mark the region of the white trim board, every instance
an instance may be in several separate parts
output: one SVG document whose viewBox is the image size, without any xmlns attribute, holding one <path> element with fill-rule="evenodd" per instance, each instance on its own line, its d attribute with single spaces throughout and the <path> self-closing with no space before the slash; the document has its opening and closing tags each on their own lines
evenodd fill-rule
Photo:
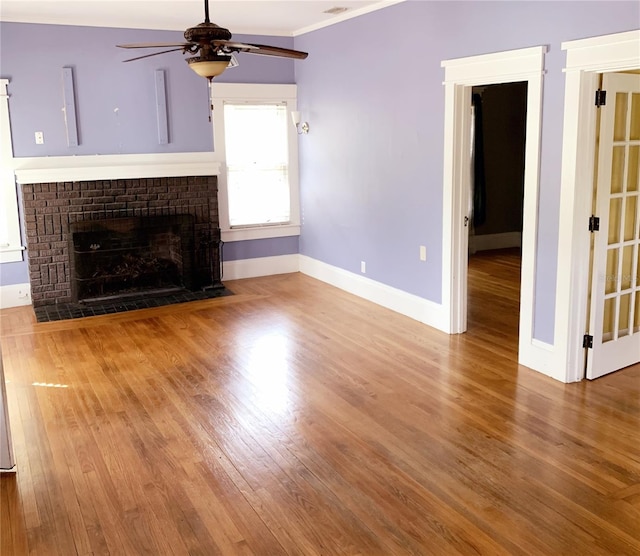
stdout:
<svg viewBox="0 0 640 556">
<path fill-rule="evenodd" d="M 446 331 L 450 333 L 460 333 L 466 330 L 466 317 L 468 230 L 463 221 L 468 215 L 470 189 L 469 184 L 471 110 L 471 86 L 524 81 L 528 82 L 522 244 L 522 262 L 518 362 L 545 374 L 549 374 L 548 367 L 536 363 L 548 357 L 548 352 L 537 353 L 541 346 L 533 340 L 533 324 L 538 217 L 539 170 L 541 131 L 542 92 L 546 46 L 537 46 L 529 48 L 443 61 L 441 65 L 445 70 L 445 109 L 443 196 L 443 221 L 442 300 Z"/>
<path fill-rule="evenodd" d="M 25 250 L 26 252 L 26 247 L 22 246 L 17 247 L 13 248 L 11 247 L 7 248 L 5 245 L 0 245 L 0 263 L 21 262 L 23 261 L 23 254 Z"/>
<path fill-rule="evenodd" d="M 299 271 L 299 255 L 295 254 L 286 255 L 254 258 L 223 262 L 223 272 L 222 281 L 233 280 L 289 273 L 294 273 Z"/>
<path fill-rule="evenodd" d="M 65 156 L 22 158 L 13 158 L 12 164 L 19 184 L 45 183 L 71 181 L 88 181 L 110 179 L 123 179 L 219 175 L 220 165 L 211 152 L 193 153 L 165 153 L 79 156 Z"/>
<path fill-rule="evenodd" d="M 284 224 L 282 225 L 274 225 L 243 228 L 238 228 L 230 230 L 221 230 L 221 239 L 226 242 L 232 242 L 259 239 L 268 238 L 300 236 L 301 225 Z"/>
<path fill-rule="evenodd" d="M 387 308 L 437 329 L 446 332 L 446 320 L 444 316 L 442 305 L 436 303 L 359 275 L 300 254 L 300 272 L 367 300 Z"/>
<path fill-rule="evenodd" d="M 0 309 L 22 306 L 31 304 L 31 291 L 29 283 L 22 283 L 24 284 L 5 285 L 0 287 Z"/>
</svg>

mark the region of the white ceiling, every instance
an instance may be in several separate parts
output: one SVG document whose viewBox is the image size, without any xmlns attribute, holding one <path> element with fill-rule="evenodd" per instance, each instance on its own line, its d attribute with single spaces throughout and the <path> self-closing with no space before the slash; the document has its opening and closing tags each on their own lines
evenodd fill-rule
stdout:
<svg viewBox="0 0 640 556">
<path fill-rule="evenodd" d="M 204 20 L 204 0 L 0 0 L 0 20 L 14 22 L 41 23 L 109 27 L 180 30 L 196 25 Z M 295 0 L 282 1 L 261 0 L 210 0 L 210 19 L 221 26 L 228 28 L 235 34 L 256 34 L 293 36 L 397 3 L 402 0 Z M 350 8 L 342 14 L 332 15 L 323 12 L 335 7 Z"/>
</svg>

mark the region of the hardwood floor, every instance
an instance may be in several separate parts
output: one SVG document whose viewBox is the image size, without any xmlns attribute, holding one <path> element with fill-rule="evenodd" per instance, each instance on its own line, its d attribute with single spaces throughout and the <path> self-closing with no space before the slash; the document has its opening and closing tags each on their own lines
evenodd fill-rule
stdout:
<svg viewBox="0 0 640 556">
<path fill-rule="evenodd" d="M 472 260 L 471 267 L 469 333 L 451 337 L 297 273 L 228 283 L 235 296 L 181 305 L 70 321 L 35 324 L 30 307 L 1 311 L 1 334 L 17 473 L 0 476 L 0 551 L 1 555 L 150 554 L 236 555 L 539 554 L 640 554 L 640 366 L 631 367 L 593 382 L 564 385 L 516 364 L 518 259 Z"/>
</svg>

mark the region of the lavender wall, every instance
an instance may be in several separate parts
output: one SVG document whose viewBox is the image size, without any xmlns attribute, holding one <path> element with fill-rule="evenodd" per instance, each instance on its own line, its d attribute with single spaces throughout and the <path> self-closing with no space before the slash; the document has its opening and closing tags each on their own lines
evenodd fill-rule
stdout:
<svg viewBox="0 0 640 556">
<path fill-rule="evenodd" d="M 289 237 L 232 242 L 224 243 L 222 257 L 224 261 L 229 261 L 274 256 L 297 254 L 299 249 L 299 240 L 298 236 L 293 236 Z"/>
<path fill-rule="evenodd" d="M 26 24 L 0 22 L 0 77 L 9 79 L 10 107 L 14 155 L 20 157 L 171 152 L 205 152 L 213 149 L 211 124 L 208 120 L 207 82 L 189 69 L 180 52 L 127 63 L 122 60 L 149 52 L 119 49 L 114 46 L 121 43 L 182 41 L 182 32 Z M 239 67 L 228 70 L 217 81 L 248 83 L 294 83 L 294 66 L 292 60 L 238 53 Z M 79 138 L 79 147 L 67 147 L 62 104 L 62 66 L 71 66 L 74 72 Z M 155 88 L 154 73 L 156 69 L 165 69 L 170 141 L 168 145 L 158 145 L 155 105 Z M 28 282 L 27 263 L 0 264 L 0 286 Z M 269 44 L 292 48 L 293 38 L 234 35 L 234 40 Z M 253 241 L 245 249 L 257 256 L 267 256 L 279 248 L 277 239 L 264 254 Z M 43 145 L 35 145 L 34 131 L 43 131 L 45 141 Z M 280 240 L 283 253 L 291 249 L 289 240 Z"/>
<path fill-rule="evenodd" d="M 1 77 L 10 79 L 9 89 L 14 155 L 18 157 L 35 156 L 173 152 L 199 152 L 212 150 L 212 133 L 208 115 L 207 82 L 189 69 L 182 53 L 178 52 L 122 64 L 125 59 L 152 52 L 152 50 L 127 50 L 116 48 L 117 43 L 184 41 L 180 32 L 22 24 L 16 23 L 0 23 Z M 290 60 L 239 54 L 240 67 L 228 70 L 219 81 L 267 83 L 294 83 L 294 66 Z M 80 145 L 74 148 L 67 147 L 64 121 L 61 76 L 63 66 L 71 66 L 74 72 L 78 127 Z M 155 73 L 157 69 L 165 69 L 170 139 L 167 145 L 158 145 L 155 99 Z M 268 43 L 291 48 L 293 39 L 269 36 Z M 253 42 L 267 42 L 266 37 L 236 35 L 235 40 Z M 34 131 L 44 131 L 44 145 L 35 145 Z"/>
<path fill-rule="evenodd" d="M 409 1 L 296 38 L 294 47 L 311 53 L 305 62 L 295 62 L 300 109 L 311 124 L 311 132 L 300 140 L 301 191 L 304 218 L 299 252 L 358 274 L 361 260 L 367 263 L 367 277 L 436 302 L 441 302 L 443 119 L 444 100 L 442 60 L 540 45 L 550 45 L 546 58 L 541 157 L 539 246 L 536 282 L 535 338 L 553 343 L 564 88 L 564 53 L 559 49 L 562 41 L 636 29 L 640 20 L 640 4 L 633 2 L 441 2 Z M 419 262 L 419 245 L 427 246 L 427 263 Z"/>
</svg>

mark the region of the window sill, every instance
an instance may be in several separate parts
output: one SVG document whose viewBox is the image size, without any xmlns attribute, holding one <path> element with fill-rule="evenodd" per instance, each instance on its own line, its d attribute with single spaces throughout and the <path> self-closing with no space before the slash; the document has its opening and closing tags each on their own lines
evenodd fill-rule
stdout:
<svg viewBox="0 0 640 556">
<path fill-rule="evenodd" d="M 14 247 L 0 248 L 0 263 L 23 262 L 23 253 L 26 249 L 26 247 L 22 246 L 20 247 Z"/>
<path fill-rule="evenodd" d="M 224 242 L 244 241 L 249 240 L 275 238 L 281 237 L 300 236 L 300 225 L 286 224 L 288 225 L 260 226 L 262 227 L 243 228 L 227 229 L 221 231 L 221 237 Z"/>
</svg>

